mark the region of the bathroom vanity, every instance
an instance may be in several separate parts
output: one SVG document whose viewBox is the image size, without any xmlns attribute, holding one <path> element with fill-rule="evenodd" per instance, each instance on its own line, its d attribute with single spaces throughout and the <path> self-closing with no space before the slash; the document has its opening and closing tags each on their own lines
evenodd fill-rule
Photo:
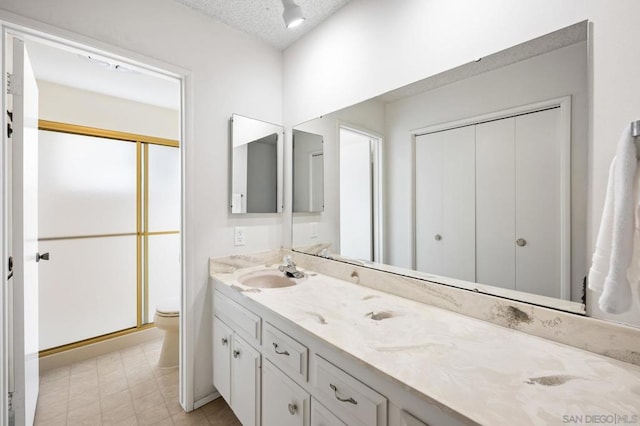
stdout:
<svg viewBox="0 0 640 426">
<path fill-rule="evenodd" d="M 380 282 L 393 279 L 392 274 L 376 271 L 377 284 L 366 280 L 356 283 L 305 269 L 306 277 L 289 286 L 276 288 L 256 288 L 257 283 L 246 280 L 263 275 L 268 283 L 277 273 L 278 263 L 265 262 L 257 266 L 218 264 L 212 261 L 213 328 L 214 384 L 244 425 L 351 425 L 374 426 L 478 424 L 562 424 L 579 415 L 615 416 L 618 422 L 640 420 L 640 366 L 582 350 L 407 298 L 374 289 Z M 336 262 L 315 258 L 330 268 Z"/>
</svg>

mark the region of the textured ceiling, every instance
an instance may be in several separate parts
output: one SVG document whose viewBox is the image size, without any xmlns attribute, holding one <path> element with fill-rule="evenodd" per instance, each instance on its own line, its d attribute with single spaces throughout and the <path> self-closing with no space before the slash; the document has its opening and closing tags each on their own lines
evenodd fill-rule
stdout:
<svg viewBox="0 0 640 426">
<path fill-rule="evenodd" d="M 306 19 L 300 26 L 286 30 L 282 16 L 283 5 L 281 0 L 174 0 L 188 6 L 208 16 L 255 37 L 270 45 L 282 50 L 286 48 L 329 17 L 350 1 L 348 0 L 295 0 L 296 4 L 300 6 Z"/>
</svg>

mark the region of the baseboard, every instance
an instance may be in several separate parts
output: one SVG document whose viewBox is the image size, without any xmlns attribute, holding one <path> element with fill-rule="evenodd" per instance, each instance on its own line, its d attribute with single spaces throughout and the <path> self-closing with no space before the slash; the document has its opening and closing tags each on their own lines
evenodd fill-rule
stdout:
<svg viewBox="0 0 640 426">
<path fill-rule="evenodd" d="M 46 356 L 40 358 L 39 363 L 40 373 L 66 366 L 92 358 L 140 344 L 145 342 L 162 338 L 164 333 L 155 327 L 142 330 L 95 343 Z"/>
<path fill-rule="evenodd" d="M 194 403 L 194 410 L 196 410 L 201 407 L 218 398 L 221 397 L 220 393 L 216 390 L 211 394 L 195 402 Z"/>
</svg>

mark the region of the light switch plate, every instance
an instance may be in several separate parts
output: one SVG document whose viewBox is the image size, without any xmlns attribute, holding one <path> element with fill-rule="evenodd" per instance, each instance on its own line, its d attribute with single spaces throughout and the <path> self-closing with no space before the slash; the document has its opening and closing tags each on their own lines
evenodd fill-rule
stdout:
<svg viewBox="0 0 640 426">
<path fill-rule="evenodd" d="M 317 238 L 318 236 L 318 224 L 317 222 L 313 222 L 310 224 L 311 228 L 311 233 L 310 237 L 313 238 Z"/>
<path fill-rule="evenodd" d="M 246 243 L 246 227 L 235 227 L 234 230 L 234 245 L 237 246 L 244 246 Z"/>
</svg>

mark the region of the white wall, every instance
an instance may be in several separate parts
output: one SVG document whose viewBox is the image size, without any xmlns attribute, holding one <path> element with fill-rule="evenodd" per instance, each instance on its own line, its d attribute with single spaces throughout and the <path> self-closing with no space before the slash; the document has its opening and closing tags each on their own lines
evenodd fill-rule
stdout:
<svg viewBox="0 0 640 426">
<path fill-rule="evenodd" d="M 640 2 L 633 0 L 567 0 L 559 2 L 554 0 L 487 0 L 472 2 L 461 0 L 406 0 L 401 3 L 382 0 L 353 0 L 334 16 L 284 52 L 284 109 L 285 124 L 298 123 L 374 96 L 586 19 L 593 21 L 592 56 L 592 100 L 589 171 L 587 246 L 591 252 L 599 224 L 606 186 L 608 166 L 614 154 L 616 142 L 623 127 L 640 116 L 640 98 L 632 88 L 637 84 L 637 71 L 640 67 L 640 55 L 630 54 L 636 49 L 640 34 L 637 18 L 640 14 Z M 634 308 L 628 315 L 610 317 L 616 320 L 640 325 L 640 304 L 634 295 Z M 594 316 L 605 317 L 595 306 L 596 295 L 590 294 L 589 310 Z"/>
<path fill-rule="evenodd" d="M 188 315 L 194 319 L 193 334 L 197 352 L 193 374 L 195 381 L 193 392 L 195 401 L 213 391 L 211 376 L 210 295 L 208 283 L 208 258 L 239 252 L 261 251 L 280 247 L 282 243 L 282 215 L 275 215 L 235 218 L 228 211 L 228 120 L 234 112 L 276 123 L 282 121 L 282 56 L 280 52 L 171 0 L 88 0 L 80 2 L 73 0 L 3 0 L 1 7 L 6 10 L 59 28 L 58 35 L 68 32 L 95 39 L 98 48 L 105 44 L 116 48 L 118 54 L 140 60 L 142 55 L 189 70 L 188 84 L 187 129 L 191 144 L 187 147 L 186 171 L 188 179 L 186 185 L 187 208 L 190 213 L 187 222 L 187 249 L 192 255 L 187 261 L 187 285 L 190 291 Z M 235 225 L 247 226 L 247 244 L 240 248 L 233 247 L 233 229 Z"/>
<path fill-rule="evenodd" d="M 179 111 L 141 103 L 66 86 L 46 81 L 38 80 L 39 95 L 39 111 L 40 119 L 144 135 L 178 140 L 180 136 L 180 118 Z M 180 91 L 179 85 L 176 85 L 176 92 Z"/>
</svg>

